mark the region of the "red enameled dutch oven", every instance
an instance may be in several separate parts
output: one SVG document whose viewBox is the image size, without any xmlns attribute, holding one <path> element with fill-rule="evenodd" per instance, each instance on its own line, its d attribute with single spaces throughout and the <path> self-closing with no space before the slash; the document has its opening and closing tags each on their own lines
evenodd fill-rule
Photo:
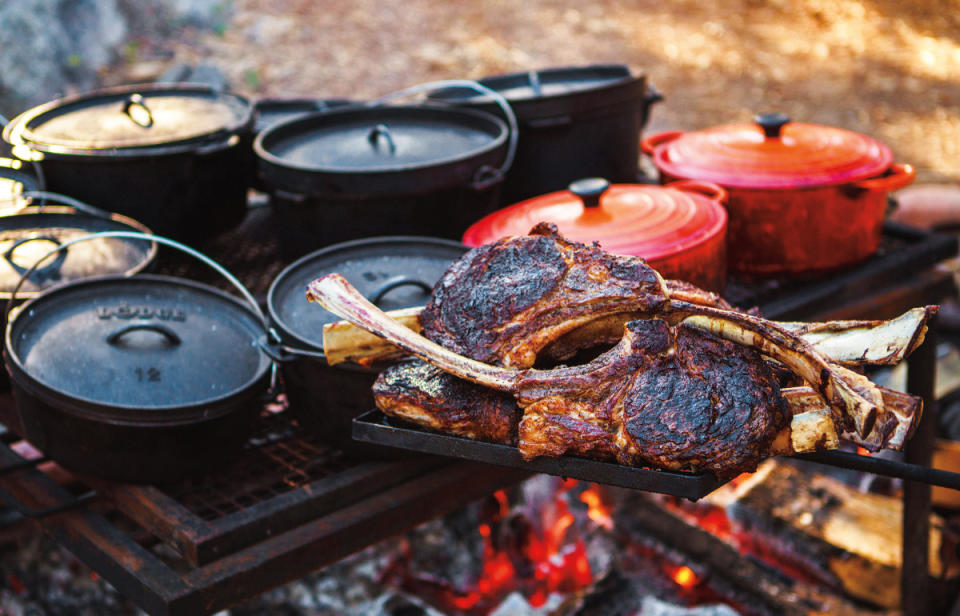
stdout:
<svg viewBox="0 0 960 616">
<path fill-rule="evenodd" d="M 720 187 L 706 182 L 690 181 L 677 182 L 665 187 L 628 184 L 610 184 L 602 178 L 587 178 L 571 183 L 569 189 L 526 200 L 488 215 L 468 228 L 463 238 L 465 244 L 474 247 L 508 236 L 523 235 L 539 222 L 553 222 L 566 238 L 581 242 L 598 242 L 606 251 L 643 257 L 665 277 L 685 280 L 707 289 L 721 291 L 724 287 L 726 272 L 726 237 L 727 215 L 722 205 L 727 193 Z"/>
<path fill-rule="evenodd" d="M 792 122 L 785 114 L 759 114 L 753 123 L 726 125 L 695 132 L 665 132 L 643 140 L 642 147 L 659 169 L 662 184 L 686 178 L 716 183 L 729 191 L 728 259 L 731 271 L 760 276 L 783 274 L 816 274 L 856 263 L 872 255 L 879 246 L 888 193 L 911 184 L 916 173 L 910 165 L 893 163 L 891 149 L 869 136 L 829 126 Z"/>
</svg>

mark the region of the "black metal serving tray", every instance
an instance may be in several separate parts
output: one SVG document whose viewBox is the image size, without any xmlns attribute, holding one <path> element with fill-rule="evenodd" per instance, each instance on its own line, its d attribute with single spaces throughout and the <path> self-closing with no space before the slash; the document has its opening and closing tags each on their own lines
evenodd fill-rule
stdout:
<svg viewBox="0 0 960 616">
<path fill-rule="evenodd" d="M 440 455 L 526 470 L 534 472 L 671 495 L 696 500 L 710 493 L 725 483 L 709 472 L 697 474 L 632 467 L 569 456 L 557 458 L 539 458 L 532 461 L 524 461 L 515 447 L 425 431 L 389 418 L 378 410 L 372 410 L 353 419 L 353 438 L 360 441 L 426 453 Z"/>
</svg>

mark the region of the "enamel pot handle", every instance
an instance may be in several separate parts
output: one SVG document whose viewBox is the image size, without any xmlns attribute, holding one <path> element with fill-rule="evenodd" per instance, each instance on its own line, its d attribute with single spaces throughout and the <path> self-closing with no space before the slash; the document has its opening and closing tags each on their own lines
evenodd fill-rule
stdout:
<svg viewBox="0 0 960 616">
<path fill-rule="evenodd" d="M 853 186 L 860 189 L 878 192 L 889 192 L 906 187 L 914 181 L 916 174 L 914 167 L 908 164 L 893 164 L 888 171 L 884 175 L 874 178 L 859 181 L 854 183 Z"/>
<path fill-rule="evenodd" d="M 673 140 L 683 135 L 685 131 L 668 131 L 647 137 L 642 140 L 640 146 L 642 151 L 649 156 L 653 156 L 656 148 L 660 145 Z"/>
<path fill-rule="evenodd" d="M 727 191 L 720 186 L 709 182 L 694 180 L 681 180 L 665 185 L 666 188 L 673 188 L 685 192 L 701 195 L 706 197 L 721 204 L 727 203 L 728 195 Z"/>
</svg>

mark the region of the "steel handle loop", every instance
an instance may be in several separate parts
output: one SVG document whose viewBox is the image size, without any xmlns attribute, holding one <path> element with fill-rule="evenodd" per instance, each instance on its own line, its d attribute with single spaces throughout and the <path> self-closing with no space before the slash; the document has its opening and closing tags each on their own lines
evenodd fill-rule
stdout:
<svg viewBox="0 0 960 616">
<path fill-rule="evenodd" d="M 493 178 L 490 170 L 483 168 L 477 171 L 483 175 L 481 188 L 491 185 L 493 181 L 502 178 L 511 167 L 515 157 L 518 138 L 518 123 L 514 112 L 506 99 L 499 93 L 475 81 L 469 80 L 441 80 L 416 85 L 384 96 L 367 104 L 369 106 L 378 106 L 401 98 L 432 91 L 451 88 L 468 88 L 490 97 L 501 109 L 506 117 L 509 131 L 507 154 L 499 169 L 492 170 Z"/>
</svg>

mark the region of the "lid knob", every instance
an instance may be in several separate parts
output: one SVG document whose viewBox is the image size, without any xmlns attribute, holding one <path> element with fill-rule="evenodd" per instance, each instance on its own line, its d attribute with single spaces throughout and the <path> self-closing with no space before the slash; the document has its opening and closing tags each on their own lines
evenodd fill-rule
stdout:
<svg viewBox="0 0 960 616">
<path fill-rule="evenodd" d="M 123 105 L 122 112 L 128 116 L 134 123 L 143 128 L 149 128 L 153 126 L 154 122 L 153 116 L 145 101 L 144 97 L 138 93 L 133 93 L 128 96 Z"/>
<path fill-rule="evenodd" d="M 759 114 L 754 117 L 754 122 L 762 128 L 766 138 L 776 138 L 780 137 L 783 126 L 792 121 L 790 117 L 783 113 L 768 113 L 764 114 Z"/>
<path fill-rule="evenodd" d="M 388 125 L 380 123 L 373 127 L 367 137 L 369 142 L 374 148 L 378 148 L 378 140 L 381 138 L 385 140 L 388 146 L 388 150 L 391 155 L 396 154 L 396 145 Z"/>
<path fill-rule="evenodd" d="M 577 180 L 568 185 L 568 190 L 575 195 L 580 198 L 585 208 L 591 208 L 598 207 L 601 195 L 611 186 L 607 179 L 596 177 Z"/>
</svg>

